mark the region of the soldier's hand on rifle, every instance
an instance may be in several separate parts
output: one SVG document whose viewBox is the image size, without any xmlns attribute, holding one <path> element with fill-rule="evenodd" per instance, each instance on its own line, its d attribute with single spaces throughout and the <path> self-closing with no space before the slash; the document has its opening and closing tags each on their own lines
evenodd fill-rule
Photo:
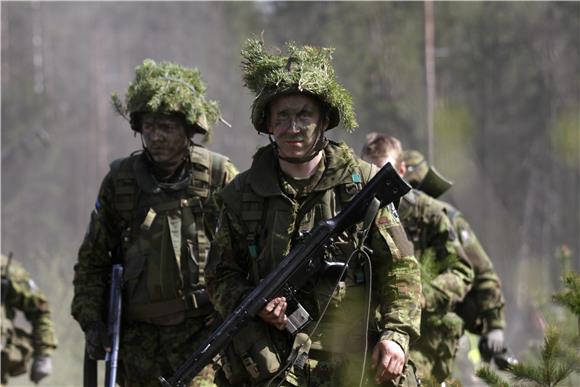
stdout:
<svg viewBox="0 0 580 387">
<path fill-rule="evenodd" d="M 30 379 L 33 383 L 37 384 L 44 378 L 52 373 L 52 363 L 51 358 L 47 355 L 39 355 L 34 357 L 34 360 L 31 367 L 30 374 Z"/>
<path fill-rule="evenodd" d="M 278 297 L 271 300 L 257 315 L 265 322 L 274 326 L 280 330 L 284 330 L 287 320 L 287 316 L 285 315 L 285 311 L 287 307 L 287 303 L 285 297 Z"/>
<path fill-rule="evenodd" d="M 87 350 L 90 357 L 95 360 L 101 360 L 105 358 L 105 352 L 110 352 L 112 344 L 105 324 L 101 322 L 95 322 L 87 327 L 85 331 L 85 337 L 87 345 Z"/>
<path fill-rule="evenodd" d="M 372 354 L 371 365 L 372 369 L 376 369 L 375 379 L 375 383 L 380 384 L 385 381 L 392 380 L 401 375 L 405 364 L 405 355 L 403 350 L 400 345 L 393 341 L 389 340 L 380 340 L 375 346 Z"/>
</svg>

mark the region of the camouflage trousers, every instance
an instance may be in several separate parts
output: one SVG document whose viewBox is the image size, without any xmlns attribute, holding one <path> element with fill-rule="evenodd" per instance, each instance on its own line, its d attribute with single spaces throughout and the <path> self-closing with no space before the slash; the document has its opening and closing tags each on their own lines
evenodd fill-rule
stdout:
<svg viewBox="0 0 580 387">
<path fill-rule="evenodd" d="M 363 380 L 362 386 L 416 387 L 417 383 L 413 367 L 409 364 L 405 367 L 405 371 L 403 375 L 395 380 L 384 382 L 381 385 L 374 383 L 375 371 L 370 368 L 371 357 L 369 353 L 367 357 L 364 375 L 362 375 L 363 362 L 362 355 L 348 354 L 319 354 L 315 352 L 310 354 L 309 365 L 309 369 L 301 379 L 305 381 L 305 384 L 300 383 L 300 387 L 303 385 L 313 387 L 333 387 L 338 386 L 347 387 L 358 386 L 361 380 L 361 375 Z"/>
<path fill-rule="evenodd" d="M 119 374 L 120 384 L 125 387 L 159 387 L 158 376 L 168 378 L 172 376 L 175 371 L 211 332 L 212 328 L 206 326 L 203 318 L 191 318 L 178 325 L 170 326 L 161 326 L 138 322 L 128 322 L 123 327 L 120 346 L 120 359 Z M 213 366 L 209 365 L 192 381 L 189 387 L 215 387 Z"/>
<path fill-rule="evenodd" d="M 284 380 L 277 379 L 253 385 L 248 383 L 248 386 L 257 387 L 354 387 L 359 386 L 361 375 L 361 370 L 363 365 L 361 356 L 349 354 L 328 354 L 314 353 L 309 360 L 306 369 L 302 372 L 289 373 Z M 385 382 L 379 385 L 374 382 L 374 371 L 370 371 L 370 355 L 368 356 L 366 369 L 368 370 L 363 377 L 363 381 L 362 386 L 369 387 L 379 386 L 388 387 L 418 387 L 413 366 L 410 364 L 407 365 L 403 376 L 394 381 Z M 221 387 L 232 387 L 232 385 L 224 381 L 217 383 Z"/>
<path fill-rule="evenodd" d="M 421 336 L 419 340 L 411 346 L 410 357 L 417 369 L 417 379 L 424 381 L 431 380 L 441 383 L 449 379 L 452 375 L 454 362 L 459 346 L 459 341 L 463 333 L 463 323 L 460 317 L 453 313 L 448 313 L 443 316 L 427 316 L 421 326 Z"/>
</svg>

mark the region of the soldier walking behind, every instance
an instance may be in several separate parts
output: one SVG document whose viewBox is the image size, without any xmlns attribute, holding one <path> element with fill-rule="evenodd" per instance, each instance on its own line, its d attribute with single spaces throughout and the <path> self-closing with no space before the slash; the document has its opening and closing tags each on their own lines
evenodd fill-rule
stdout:
<svg viewBox="0 0 580 387">
<path fill-rule="evenodd" d="M 414 187 L 437 199 L 443 205 L 456 231 L 459 240 L 467 256 L 474 268 L 475 278 L 473 286 L 463 302 L 458 306 L 458 314 L 463 318 L 467 331 L 480 336 L 479 347 L 483 359 L 488 362 L 493 359 L 498 367 L 503 369 L 518 362 L 505 345 L 504 332 L 506 325 L 504 308 L 505 302 L 500 279 L 489 256 L 484 249 L 475 233 L 461 212 L 449 203 L 438 198 L 453 185 L 448 180 L 442 177 L 436 169 L 428 164 L 424 156 L 416 150 L 406 150 L 403 154 L 403 161 L 406 167 L 405 179 Z"/>
<path fill-rule="evenodd" d="M 455 312 L 457 305 L 462 302 L 472 285 L 474 275 L 471 264 L 457 238 L 455 230 L 446 213 L 446 209 L 441 203 L 418 190 L 412 190 L 402 198 L 399 208 L 399 212 L 403 226 L 414 246 L 416 256 L 422 266 L 423 298 L 421 328 L 421 338 L 411 346 L 411 360 L 417 365 L 417 376 L 425 382 L 429 380 L 442 384 L 452 376 L 454 360 L 463 331 L 463 321 Z M 394 166 L 403 177 L 405 173 L 405 165 L 402 160 L 403 150 L 399 139 L 381 133 L 369 133 L 367 137 L 367 142 L 363 149 L 363 158 L 380 166 L 389 162 Z"/>
</svg>

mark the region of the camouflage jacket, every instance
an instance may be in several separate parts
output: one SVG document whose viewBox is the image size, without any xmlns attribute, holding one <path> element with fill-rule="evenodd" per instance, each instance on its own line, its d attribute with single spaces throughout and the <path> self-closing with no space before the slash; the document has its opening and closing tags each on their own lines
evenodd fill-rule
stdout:
<svg viewBox="0 0 580 387">
<path fill-rule="evenodd" d="M 225 316 L 233 310 L 241 300 L 290 250 L 295 239 L 311 229 L 319 220 L 330 218 L 340 209 L 340 205 L 351 199 L 358 191 L 354 176 L 360 176 L 364 185 L 376 172 L 376 168 L 358 159 L 346 145 L 331 142 L 324 149 L 324 157 L 310 183 L 297 189 L 295 182 L 280 171 L 279 164 L 272 145 L 261 148 L 255 155 L 251 168 L 238 176 L 218 195 L 223 202 L 220 226 L 212 246 L 206 274 L 208 291 L 216 309 Z M 372 267 L 373 305 L 377 306 L 381 314 L 376 328 L 380 338 L 396 341 L 407 352 L 410 340 L 419 336 L 421 283 L 418 264 L 393 206 L 389 206 L 379 210 L 367 241 L 372 249 Z M 364 277 L 357 276 L 357 263 L 350 261 L 346 281 L 338 290 L 333 285 L 321 291 L 325 281 L 321 280 L 312 291 L 299 292 L 298 299 L 315 319 L 320 317 L 320 305 L 332 295 L 333 303 L 323 318 L 319 331 L 321 335 L 332 335 L 346 342 L 354 337 L 361 338 L 364 295 Z M 341 235 L 330 249 L 329 259 L 345 260 L 353 249 L 353 235 Z M 341 350 L 339 345 L 328 340 L 322 344 L 323 350 Z"/>
<path fill-rule="evenodd" d="M 14 332 L 14 328 L 13 320 L 17 310 L 21 311 L 32 326 L 32 343 L 35 355 L 50 355 L 57 346 L 57 340 L 55 334 L 48 303 L 45 296 L 30 277 L 29 273 L 21 266 L 13 260 L 7 269 L 7 258 L 1 255 L 1 266 L 3 281 L 6 280 L 6 287 L 2 286 L 2 291 L 7 293 L 2 295 L 2 346 L 4 349 L 4 340 L 10 341 L 10 337 Z"/>
<path fill-rule="evenodd" d="M 467 257 L 473 266 L 475 274 L 473 287 L 462 304 L 460 310 L 460 315 L 466 320 L 468 329 L 475 333 L 487 332 L 492 329 L 505 329 L 504 304 L 504 299 L 502 291 L 500 278 L 495 271 L 491 260 L 481 245 L 477 237 L 461 212 L 450 204 L 439 200 L 445 209 L 456 231 Z"/>
<path fill-rule="evenodd" d="M 71 308 L 72 314 L 84 330 L 89 324 L 106 319 L 106 297 L 109 289 L 108 278 L 110 274 L 113 254 L 122 259 L 124 269 L 124 318 L 159 325 L 176 325 L 200 307 L 199 314 L 211 312 L 211 305 L 204 303 L 202 311 L 198 299 L 203 289 L 205 258 L 217 224 L 218 210 L 214 194 L 233 178 L 237 171 L 227 158 L 197 146 L 190 148 L 190 162 L 185 168 L 183 178 L 173 185 L 157 182 L 150 170 L 150 164 L 143 152 L 112 162 L 111 171 L 104 177 L 85 238 L 79 250 L 74 279 L 74 296 Z"/>
<path fill-rule="evenodd" d="M 409 238 L 414 245 L 415 253 L 422 267 L 423 285 L 423 292 L 426 302 L 425 309 L 430 312 L 443 313 L 451 312 L 465 297 L 471 288 L 474 276 L 473 269 L 458 240 L 454 229 L 441 204 L 421 191 L 413 190 L 402 198 L 399 208 L 400 217 Z"/>
</svg>

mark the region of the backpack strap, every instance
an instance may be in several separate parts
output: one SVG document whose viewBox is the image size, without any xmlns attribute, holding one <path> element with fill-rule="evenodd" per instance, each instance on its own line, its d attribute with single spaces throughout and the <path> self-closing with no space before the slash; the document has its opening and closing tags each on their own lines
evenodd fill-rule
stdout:
<svg viewBox="0 0 580 387">
<path fill-rule="evenodd" d="M 131 222 L 134 217 L 134 211 L 136 210 L 138 190 L 139 189 L 136 177 L 133 171 L 133 166 L 134 156 L 129 156 L 131 157 L 114 160 L 110 165 L 110 172 L 112 179 L 115 192 L 113 200 L 113 205 L 115 209 L 119 214 L 125 223 L 120 229 L 124 229 L 131 225 Z"/>
<path fill-rule="evenodd" d="M 200 255 L 198 258 L 198 281 L 201 285 L 205 285 L 205 270 L 207 255 L 211 242 L 215 234 L 217 223 L 217 215 L 218 209 L 212 196 L 217 192 L 223 188 L 224 178 L 226 171 L 226 165 L 228 158 L 220 154 L 208 150 L 196 144 L 192 149 L 191 154 L 191 159 L 193 166 L 193 176 L 188 192 L 189 196 L 198 196 L 199 207 L 194 207 L 194 215 L 196 231 L 196 237 Z"/>
</svg>

